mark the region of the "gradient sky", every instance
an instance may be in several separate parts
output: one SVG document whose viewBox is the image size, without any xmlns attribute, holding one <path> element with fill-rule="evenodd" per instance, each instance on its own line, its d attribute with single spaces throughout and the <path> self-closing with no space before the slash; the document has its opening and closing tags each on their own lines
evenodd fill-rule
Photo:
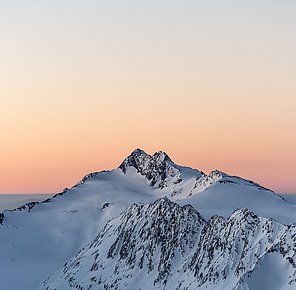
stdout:
<svg viewBox="0 0 296 290">
<path fill-rule="evenodd" d="M 296 193 L 295 165 L 296 161 L 296 1 L 261 0 L 203 1 L 150 0 L 102 1 L 53 0 L 35 1 L 10 0 L 0 2 L 0 193 L 54 193 L 71 186 L 87 173 L 116 167 L 134 149 L 139 147 L 150 153 L 160 150 L 166 151 L 176 163 L 191 166 L 207 172 L 217 168 L 223 171 L 251 179 L 280 193 Z"/>
</svg>

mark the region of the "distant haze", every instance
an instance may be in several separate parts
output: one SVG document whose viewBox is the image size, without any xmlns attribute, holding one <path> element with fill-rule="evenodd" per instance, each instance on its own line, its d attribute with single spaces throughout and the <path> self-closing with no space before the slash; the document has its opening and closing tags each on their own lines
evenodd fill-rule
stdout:
<svg viewBox="0 0 296 290">
<path fill-rule="evenodd" d="M 117 167 L 132 150 L 139 147 L 150 153 L 160 150 L 166 151 L 176 163 L 193 167 L 208 172 L 216 168 L 229 173 L 251 179 L 278 192 L 295 193 L 296 135 L 296 32 L 296 1 L 234 1 L 175 1 L 131 1 L 77 1 L 55 1 L 0 1 L 0 33 L 1 37 L 0 56 L 0 137 L 0 193 L 24 193 L 57 192 L 76 183 L 86 173 Z"/>
</svg>

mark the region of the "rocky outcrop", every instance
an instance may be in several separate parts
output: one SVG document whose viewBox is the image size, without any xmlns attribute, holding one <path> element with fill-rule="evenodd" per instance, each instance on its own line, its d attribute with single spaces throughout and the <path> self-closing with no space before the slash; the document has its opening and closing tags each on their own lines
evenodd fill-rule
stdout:
<svg viewBox="0 0 296 290">
<path fill-rule="evenodd" d="M 166 153 L 161 151 L 157 152 L 153 155 L 146 154 L 143 150 L 137 149 L 130 154 L 119 167 L 125 174 L 130 166 L 134 168 L 149 181 L 151 186 L 157 186 L 162 188 L 167 186 L 169 181 L 176 183 L 181 182 L 181 174 L 179 168 L 174 164 L 170 158 Z"/>
</svg>

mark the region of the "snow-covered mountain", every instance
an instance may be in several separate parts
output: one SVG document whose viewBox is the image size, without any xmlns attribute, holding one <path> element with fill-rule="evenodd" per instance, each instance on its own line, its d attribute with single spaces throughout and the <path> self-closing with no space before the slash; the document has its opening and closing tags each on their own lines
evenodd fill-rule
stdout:
<svg viewBox="0 0 296 290">
<path fill-rule="evenodd" d="M 93 241 L 85 247 L 72 259 L 57 272 L 46 280 L 41 288 L 49 290 L 64 289 L 192 289 L 296 289 L 295 273 L 296 269 L 296 259 L 294 250 L 296 245 L 296 228 L 278 224 L 271 219 L 261 218 L 246 209 L 238 209 L 228 218 L 214 216 L 208 221 L 204 220 L 198 212 L 190 205 L 181 207 L 165 198 L 158 200 L 151 204 L 130 206 L 121 216 L 109 222 Z M 283 265 L 278 267 L 284 279 L 270 285 L 270 281 L 262 281 L 260 288 L 250 288 L 260 264 L 268 258 L 271 265 L 281 260 Z"/>
<path fill-rule="evenodd" d="M 3 289 L 15 290 L 50 289 L 64 290 L 72 286 L 77 289 L 143 289 L 203 289 L 250 289 L 296 289 L 293 280 L 295 278 L 294 263 L 296 205 L 288 202 L 273 192 L 251 181 L 226 174 L 216 170 L 207 175 L 201 171 L 177 165 L 163 152 L 158 152 L 151 156 L 138 148 L 128 156 L 116 170 L 90 173 L 74 186 L 42 202 L 30 203 L 12 211 L 4 211 L 0 216 L 0 279 Z M 286 288 L 256 288 L 252 286 L 262 282 L 258 277 L 272 271 L 280 273 L 280 281 Z"/>
</svg>

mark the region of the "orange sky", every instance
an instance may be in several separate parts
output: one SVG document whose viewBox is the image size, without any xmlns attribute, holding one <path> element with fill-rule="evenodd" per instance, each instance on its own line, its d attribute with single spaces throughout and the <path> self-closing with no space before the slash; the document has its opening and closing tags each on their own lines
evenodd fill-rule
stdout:
<svg viewBox="0 0 296 290">
<path fill-rule="evenodd" d="M 53 193 L 73 185 L 88 172 L 114 168 L 134 149 L 139 147 L 150 153 L 160 150 L 166 151 L 176 163 L 191 166 L 207 172 L 217 168 L 223 171 L 253 180 L 282 193 L 296 193 L 296 181 L 294 168 L 296 161 L 296 88 L 295 83 L 296 71 L 295 2 L 251 1 L 247 3 L 232 0 L 212 6 L 202 1 L 123 1 L 90 1 L 86 3 L 78 0 L 68 1 L 63 0 L 44 3 L 37 1 L 0 3 L 0 33 L 1 37 L 0 56 L 0 134 L 0 193 Z"/>
</svg>

